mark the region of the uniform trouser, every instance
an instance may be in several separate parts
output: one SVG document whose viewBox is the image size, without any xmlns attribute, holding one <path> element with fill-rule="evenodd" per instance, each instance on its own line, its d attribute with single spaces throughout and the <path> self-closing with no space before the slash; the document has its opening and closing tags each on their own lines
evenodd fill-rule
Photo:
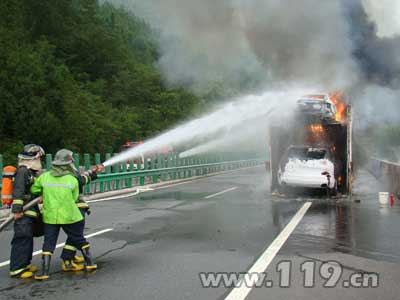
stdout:
<svg viewBox="0 0 400 300">
<path fill-rule="evenodd" d="M 65 245 L 61 254 L 61 258 L 64 260 L 69 260 L 73 259 L 76 253 L 76 250 L 78 250 L 78 246 L 74 244 L 74 241 L 69 237 L 68 237 L 65 243 Z M 83 219 L 81 222 L 80 227 L 79 229 L 82 235 L 84 234 L 85 220 L 86 209 L 80 209 Z"/>
<path fill-rule="evenodd" d="M 34 220 L 29 217 L 26 216 L 14 221 L 14 235 L 11 244 L 10 269 L 10 275 L 17 275 L 26 269 L 30 264 L 32 259 L 33 245 L 33 226 Z"/>
<path fill-rule="evenodd" d="M 83 220 L 72 224 L 44 224 L 44 237 L 43 252 L 48 252 L 53 253 L 55 249 L 59 233 L 61 227 L 66 234 L 67 234 L 68 238 L 75 247 L 80 250 L 85 246 L 88 246 L 89 244 L 83 235 L 84 222 Z"/>
</svg>

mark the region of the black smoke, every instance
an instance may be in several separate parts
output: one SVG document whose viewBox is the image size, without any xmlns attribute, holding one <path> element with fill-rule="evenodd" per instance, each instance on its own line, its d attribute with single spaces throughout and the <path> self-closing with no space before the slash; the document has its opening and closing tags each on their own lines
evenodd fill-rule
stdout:
<svg viewBox="0 0 400 300">
<path fill-rule="evenodd" d="M 390 37 L 378 37 L 376 24 L 370 19 L 363 5 L 360 0 L 342 0 L 342 4 L 344 13 L 350 28 L 350 37 L 353 43 L 353 56 L 358 65 L 361 72 L 361 80 L 376 85 L 397 89 L 400 82 L 400 61 L 399 57 L 400 43 L 400 36 Z"/>
</svg>

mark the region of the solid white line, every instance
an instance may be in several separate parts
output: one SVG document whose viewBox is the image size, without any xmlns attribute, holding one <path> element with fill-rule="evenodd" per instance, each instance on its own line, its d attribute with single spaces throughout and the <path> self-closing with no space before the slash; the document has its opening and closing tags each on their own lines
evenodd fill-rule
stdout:
<svg viewBox="0 0 400 300">
<path fill-rule="evenodd" d="M 89 238 L 100 235 L 102 234 L 113 230 L 113 228 L 108 228 L 85 236 L 85 238 Z M 6 266 L 10 264 L 10 262 L 9 260 L 1 263 L 0 262 L 0 267 L 2 267 Z M 33 256 L 34 256 L 38 255 L 42 253 L 42 250 L 37 251 L 33 252 Z M 60 248 L 64 246 L 65 244 L 66 243 L 61 243 L 56 245 L 56 248 Z"/>
<path fill-rule="evenodd" d="M 225 299 L 226 300 L 244 300 L 251 291 L 252 287 L 248 287 L 245 283 L 250 283 L 250 274 L 260 274 L 265 271 L 286 241 L 300 222 L 312 204 L 311 202 L 306 202 L 287 225 L 284 229 L 275 239 L 272 243 L 254 264 L 245 275 L 246 279 L 245 277 L 235 288 L 234 287 Z M 258 280 L 253 281 L 256 283 Z"/>
<path fill-rule="evenodd" d="M 209 199 L 220 195 L 226 193 L 237 189 L 237 187 L 233 187 L 228 189 L 214 194 L 204 197 L 204 199 Z"/>
<path fill-rule="evenodd" d="M 113 196 L 99 199 L 95 200 L 88 200 L 85 202 L 90 203 L 94 203 L 108 201 L 120 199 L 132 197 L 144 192 L 154 191 L 155 190 L 151 188 L 141 189 L 140 188 L 135 191 L 135 192 L 123 195 Z"/>
</svg>

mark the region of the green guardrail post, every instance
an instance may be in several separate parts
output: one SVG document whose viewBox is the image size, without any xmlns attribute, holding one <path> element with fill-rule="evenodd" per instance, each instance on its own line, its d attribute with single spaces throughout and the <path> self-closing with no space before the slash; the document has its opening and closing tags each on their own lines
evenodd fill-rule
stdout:
<svg viewBox="0 0 400 300">
<path fill-rule="evenodd" d="M 127 172 L 132 172 L 133 170 L 133 161 L 131 160 L 128 161 L 130 162 L 125 164 L 125 168 L 124 171 Z M 134 185 L 132 183 L 133 177 L 130 177 L 125 180 L 126 187 L 130 188 Z"/>
<path fill-rule="evenodd" d="M 181 167 L 182 163 L 182 159 L 180 158 L 179 153 L 176 153 L 176 167 L 179 167 L 177 168 Z M 177 175 L 178 179 L 182 179 L 183 177 L 182 171 L 180 169 L 177 173 Z"/>
<path fill-rule="evenodd" d="M 129 170 L 130 172 L 135 171 L 134 162 L 132 158 L 129 162 Z"/>
<path fill-rule="evenodd" d="M 95 163 L 96 165 L 100 165 L 101 163 L 101 157 L 100 153 L 95 153 L 94 158 L 95 159 Z M 104 191 L 104 183 L 102 180 L 99 185 L 100 187 L 100 193 L 103 193 Z M 94 188 L 95 193 L 96 192 L 96 188 Z M 96 184 L 92 184 L 95 186 L 96 186 Z"/>
<path fill-rule="evenodd" d="M 50 154 L 46 154 L 45 156 L 46 170 L 49 171 L 52 165 L 52 155 Z"/>
<path fill-rule="evenodd" d="M 132 158 L 129 162 L 129 171 L 134 172 L 138 171 L 137 164 L 136 165 L 136 169 L 135 167 L 135 163 L 133 159 Z M 136 178 L 137 177 L 132 177 L 131 180 L 131 182 L 133 182 L 133 178 L 135 178 L 135 179 L 136 180 Z M 136 185 L 136 181 L 135 182 Z"/>
<path fill-rule="evenodd" d="M 126 161 L 122 162 L 122 172 L 125 173 L 127 172 L 127 166 L 128 162 L 124 162 Z M 124 187 L 129 187 L 129 178 L 125 178 L 124 182 L 123 180 L 124 184 Z"/>
<path fill-rule="evenodd" d="M 115 163 L 114 166 L 114 172 L 112 173 L 120 173 L 120 163 Z M 120 181 L 120 179 L 116 179 L 118 180 L 115 180 L 115 188 L 116 190 L 120 190 L 121 186 Z M 114 157 L 118 155 L 119 154 L 115 153 L 113 155 Z"/>
<path fill-rule="evenodd" d="M 198 165 L 200 165 L 199 172 L 198 176 L 199 174 L 199 176 L 203 175 L 204 169 L 202 166 L 204 163 L 204 156 L 200 155 L 199 154 L 198 161 Z"/>
<path fill-rule="evenodd" d="M 187 178 L 188 174 L 186 167 L 188 166 L 188 158 L 183 158 L 183 166 L 185 167 L 183 171 L 183 178 Z"/>
<path fill-rule="evenodd" d="M 189 159 L 188 157 L 188 164 L 189 168 L 188 171 L 188 175 L 189 179 L 191 176 L 192 178 L 193 170 L 191 166 L 193 166 L 194 162 L 194 160 L 191 156 Z"/>
<path fill-rule="evenodd" d="M 90 154 L 86 153 L 83 155 L 84 165 L 85 170 L 89 170 L 91 165 L 90 162 Z M 91 189 L 90 184 L 87 184 L 85 187 L 85 192 L 86 194 L 90 193 Z"/>
<path fill-rule="evenodd" d="M 161 161 L 161 168 L 163 169 L 167 167 L 166 156 L 162 154 L 161 155 L 160 157 Z M 164 172 L 163 171 L 161 177 L 163 181 L 166 181 L 167 179 L 167 174 Z"/>
<path fill-rule="evenodd" d="M 166 168 L 171 168 L 172 166 L 171 157 L 171 153 L 168 153 L 166 156 L 166 160 L 165 158 L 166 164 Z M 172 178 L 172 173 L 173 172 L 169 171 L 165 174 L 167 175 L 167 180 L 171 180 Z"/>
<path fill-rule="evenodd" d="M 147 170 L 148 166 L 147 158 L 144 154 L 143 159 L 143 170 Z M 145 184 L 145 176 L 141 176 L 139 180 L 140 182 L 140 186 L 144 186 Z"/>
<path fill-rule="evenodd" d="M 151 168 L 152 170 L 156 170 L 156 157 L 157 157 L 156 155 L 152 155 L 151 160 Z M 153 183 L 157 183 L 158 181 L 158 175 L 156 174 L 155 173 L 152 177 L 152 179 Z"/>
<path fill-rule="evenodd" d="M 172 179 L 175 180 L 177 179 L 177 173 L 176 169 L 175 169 L 177 166 L 177 158 L 176 153 L 171 153 L 171 164 L 172 166 L 175 170 L 176 171 L 172 172 Z"/>
<path fill-rule="evenodd" d="M 75 153 L 74 152 L 73 156 L 75 168 L 79 171 L 80 171 L 80 158 L 79 154 Z"/>
<path fill-rule="evenodd" d="M 107 179 L 106 182 L 108 192 L 109 191 L 111 190 L 111 180 Z M 112 170 L 111 171 L 111 166 L 107 166 L 105 169 L 105 173 L 108 174 L 110 174 Z M 105 159 L 106 159 L 107 162 L 110 158 L 111 160 L 111 155 L 110 153 L 106 153 Z"/>
</svg>

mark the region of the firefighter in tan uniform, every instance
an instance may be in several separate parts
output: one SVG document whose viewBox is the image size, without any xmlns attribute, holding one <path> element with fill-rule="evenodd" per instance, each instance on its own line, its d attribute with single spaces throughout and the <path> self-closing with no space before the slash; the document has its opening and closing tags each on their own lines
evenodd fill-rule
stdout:
<svg viewBox="0 0 400 300">
<path fill-rule="evenodd" d="M 45 154 L 43 149 L 39 146 L 34 144 L 29 144 L 24 147 L 23 152 L 18 155 L 19 162 L 13 185 L 13 194 L 12 211 L 15 220 L 14 225 L 14 235 L 11 244 L 10 267 L 10 276 L 14 277 L 27 278 L 32 277 L 34 272 L 37 271 L 37 267 L 31 265 L 33 248 L 34 228 L 35 219 L 39 217 L 39 210 L 37 206 L 32 207 L 24 212 L 22 207 L 35 198 L 30 192 L 30 189 L 41 168 L 41 157 Z"/>
</svg>

